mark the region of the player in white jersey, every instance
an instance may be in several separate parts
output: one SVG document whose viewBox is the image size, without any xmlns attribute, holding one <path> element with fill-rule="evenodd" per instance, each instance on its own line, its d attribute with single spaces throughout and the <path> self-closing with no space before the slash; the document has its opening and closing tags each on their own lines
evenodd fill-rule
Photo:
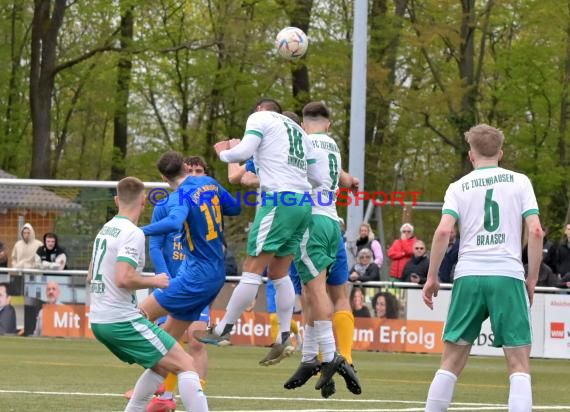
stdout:
<svg viewBox="0 0 570 412">
<path fill-rule="evenodd" d="M 302 362 L 294 374 L 284 385 L 286 389 L 293 389 L 303 385 L 320 370 L 321 376 L 314 388 L 319 390 L 329 384 L 335 372 L 339 372 L 345 379 L 348 387 L 353 393 L 361 394 L 361 387 L 352 367 L 343 356 L 337 353 L 332 323 L 333 305 L 327 293 L 327 272 L 335 262 L 341 236 L 338 214 L 336 208 L 336 193 L 339 187 L 339 178 L 342 167 L 340 151 L 335 141 L 326 134 L 330 126 L 330 112 L 322 102 L 310 102 L 303 109 L 303 127 L 312 143 L 317 167 L 321 170 L 328 170 L 321 184 L 311 190 L 312 206 L 312 215 L 311 222 L 305 232 L 295 259 L 295 263 L 303 285 L 305 329 L 305 337 Z M 344 286 L 347 280 L 345 277 L 340 285 Z M 322 364 L 318 357 L 319 351 L 322 356 Z"/>
<path fill-rule="evenodd" d="M 303 130 L 291 119 L 280 114 L 282 110 L 276 100 L 264 99 L 257 103 L 255 112 L 248 117 L 244 138 L 231 149 L 228 141 L 216 143 L 215 149 L 221 160 L 228 163 L 237 163 L 254 157 L 262 193 L 261 204 L 249 233 L 247 253 L 240 282 L 234 291 L 228 304 L 226 313 L 221 322 L 207 333 L 195 333 L 195 337 L 202 342 L 219 345 L 229 345 L 229 334 L 233 326 L 255 297 L 262 282 L 262 273 L 268 266 L 268 277 L 273 281 L 276 291 L 276 302 L 280 333 L 267 356 L 259 362 L 265 366 L 277 363 L 294 351 L 290 338 L 290 325 L 295 299 L 294 287 L 288 274 L 288 269 L 301 241 L 302 236 L 310 221 L 311 213 L 311 202 L 302 202 L 303 194 L 321 183 L 322 177 L 314 165 L 312 146 Z"/>
<path fill-rule="evenodd" d="M 460 247 L 451 302 L 443 336 L 444 346 L 440 369 L 436 373 L 429 390 L 426 408 L 427 412 L 447 411 L 452 398 L 456 380 L 466 364 L 472 345 L 479 335 L 482 322 L 489 316 L 494 336 L 493 346 L 503 348 L 510 376 L 509 412 L 530 412 L 532 408 L 531 381 L 529 371 L 529 359 L 531 344 L 530 306 L 532 302 L 542 255 L 543 234 L 538 215 L 538 207 L 531 183 L 525 175 L 497 167 L 502 157 L 503 133 L 490 126 L 482 124 L 470 129 L 465 136 L 470 146 L 469 157 L 475 170 L 449 186 L 446 193 L 440 222 L 433 239 L 428 278 L 423 289 L 423 301 L 432 309 L 439 287 L 437 274 L 448 244 L 449 235 L 457 221 L 460 226 Z M 528 229 L 528 277 L 525 282 L 524 271 L 521 259 L 521 240 L 523 218 Z"/>
<path fill-rule="evenodd" d="M 121 360 L 130 364 L 137 363 L 146 369 L 137 382 L 132 397 L 124 411 L 131 412 L 145 412 L 148 403 L 168 372 L 175 373 L 178 377 L 180 395 L 187 411 L 200 412 L 208 411 L 207 402 L 201 387 L 192 359 L 175 340 L 172 336 L 143 317 L 138 307 L 135 291 L 139 289 L 158 288 L 163 289 L 168 287 L 169 281 L 167 274 L 161 274 L 151 277 L 144 277 L 140 275 L 145 263 L 145 238 L 143 232 L 136 225 L 144 207 L 145 199 L 144 185 L 140 180 L 129 176 L 118 183 L 115 201 L 120 213 L 104 225 L 95 239 L 88 277 L 91 301 L 90 320 L 92 331 L 96 338 Z"/>
</svg>

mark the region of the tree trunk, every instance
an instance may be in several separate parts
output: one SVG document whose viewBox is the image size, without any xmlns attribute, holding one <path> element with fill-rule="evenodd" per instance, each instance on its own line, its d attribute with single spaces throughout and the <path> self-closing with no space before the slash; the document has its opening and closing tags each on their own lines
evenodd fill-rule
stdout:
<svg viewBox="0 0 570 412">
<path fill-rule="evenodd" d="M 16 102 L 17 92 L 17 74 L 20 67 L 21 53 L 17 53 L 17 21 L 21 18 L 22 6 L 19 1 L 15 1 L 12 6 L 11 16 L 10 39 L 10 54 L 11 66 L 8 89 L 8 97 L 5 114 L 4 125 L 4 141 L 7 142 L 3 145 L 5 150 L 2 160 L 2 167 L 6 170 L 10 170 L 14 167 L 13 162 L 16 149 L 13 145 L 17 143 L 14 136 L 15 132 L 13 125 L 13 118 L 14 106 Z"/>
<path fill-rule="evenodd" d="M 125 159 L 127 154 L 128 134 L 128 110 L 129 90 L 131 78 L 132 62 L 131 45 L 133 38 L 134 26 L 133 9 L 133 5 L 125 5 L 123 1 L 121 4 L 122 11 L 121 15 L 120 30 L 121 35 L 120 44 L 120 57 L 118 63 L 117 84 L 115 98 L 114 128 L 113 139 L 113 154 L 111 172 L 111 180 L 119 180 L 123 178 L 126 170 Z"/>
<path fill-rule="evenodd" d="M 291 64 L 292 82 L 292 88 L 294 100 L 294 111 L 300 115 L 304 105 L 310 102 L 310 85 L 308 69 L 303 60 Z M 290 26 L 299 28 L 308 35 L 311 12 L 313 4 L 313 0 L 295 0 L 294 4 L 288 9 L 288 13 L 290 20 Z"/>
<path fill-rule="evenodd" d="M 31 56 L 30 65 L 30 100 L 32 124 L 32 164 L 30 178 L 47 178 L 51 176 L 50 170 L 51 150 L 50 142 L 51 122 L 51 98 L 53 94 L 57 45 L 57 37 L 62 24 L 66 5 L 66 0 L 54 0 L 53 12 L 50 17 L 51 0 L 35 0 L 32 24 Z"/>
</svg>

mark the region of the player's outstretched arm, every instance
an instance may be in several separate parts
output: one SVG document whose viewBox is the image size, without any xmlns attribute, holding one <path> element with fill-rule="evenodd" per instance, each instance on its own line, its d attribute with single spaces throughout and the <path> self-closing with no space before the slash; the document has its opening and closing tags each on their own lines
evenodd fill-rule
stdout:
<svg viewBox="0 0 570 412">
<path fill-rule="evenodd" d="M 261 138 L 255 134 L 246 134 L 243 139 L 235 147 L 229 148 L 230 146 L 229 142 L 226 143 L 226 151 L 223 145 L 216 144 L 214 147 L 221 160 L 227 163 L 237 163 L 242 162 L 252 157 L 261 142 Z"/>
<path fill-rule="evenodd" d="M 232 184 L 239 184 L 243 175 L 246 173 L 246 169 L 245 165 L 241 165 L 238 163 L 229 163 L 228 166 L 228 181 Z"/>
<path fill-rule="evenodd" d="M 543 241 L 544 234 L 538 215 L 534 214 L 525 218 L 528 231 L 528 275 L 526 283 L 530 303 L 532 306 L 534 290 L 538 280 L 538 276 L 540 265 L 542 259 Z"/>
<path fill-rule="evenodd" d="M 433 297 L 436 297 L 439 289 L 438 273 L 448 245 L 450 236 L 455 224 L 456 220 L 454 216 L 447 214 L 443 214 L 439 224 L 434 234 L 431 248 L 430 259 L 430 263 L 426 282 L 423 289 L 423 302 L 431 309 L 433 309 Z"/>
<path fill-rule="evenodd" d="M 324 176 L 314 159 L 309 159 L 307 167 L 307 177 L 309 181 L 313 188 L 320 187 L 324 182 Z"/>
<path fill-rule="evenodd" d="M 342 169 L 339 178 L 339 186 L 343 188 L 347 188 L 351 190 L 352 191 L 358 191 L 359 189 L 359 183 L 360 185 L 359 179 L 351 175 L 343 170 Z"/>
<path fill-rule="evenodd" d="M 164 273 L 169 274 L 169 273 L 164 256 L 162 252 L 167 236 L 165 235 L 157 235 L 155 236 L 151 236 L 149 242 L 149 253 L 155 269 L 155 273 Z"/>
<path fill-rule="evenodd" d="M 189 210 L 187 204 L 184 200 L 181 204 L 170 209 L 166 217 L 156 222 L 150 224 L 141 228 L 146 236 L 151 236 L 165 234 L 180 231 L 188 215 Z"/>
<path fill-rule="evenodd" d="M 117 287 L 132 290 L 151 288 L 158 288 L 163 289 L 168 287 L 169 283 L 169 277 L 164 272 L 156 276 L 142 276 L 136 272 L 135 268 L 129 262 L 120 261 L 115 264 L 115 282 Z"/>
</svg>

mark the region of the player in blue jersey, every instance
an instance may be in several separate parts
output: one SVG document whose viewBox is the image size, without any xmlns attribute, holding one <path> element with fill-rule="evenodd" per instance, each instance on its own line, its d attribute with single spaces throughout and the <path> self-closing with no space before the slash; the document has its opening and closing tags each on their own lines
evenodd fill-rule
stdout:
<svg viewBox="0 0 570 412">
<path fill-rule="evenodd" d="M 180 266 L 186 257 L 184 250 L 188 248 L 183 246 L 184 237 L 182 231 L 150 236 L 149 249 L 150 255 L 155 267 L 155 273 L 166 273 L 171 279 L 176 277 Z M 209 323 L 209 308 L 207 305 L 202 312 L 199 319 L 191 324 L 187 331 L 188 351 L 193 358 L 203 388 L 205 387 L 206 381 L 208 359 L 205 345 L 192 337 L 193 331 L 206 329 Z M 149 412 L 165 409 L 175 410 L 176 404 L 174 394 L 177 384 L 177 376 L 171 373 L 164 381 L 164 392 L 158 397 L 153 399 L 149 407 Z M 204 159 L 198 156 L 191 156 L 184 159 L 186 176 L 204 176 L 208 174 L 208 167 Z M 168 208 L 166 204 L 161 204 L 154 207 L 151 223 L 157 222 L 168 216 Z M 167 315 L 158 319 L 157 324 L 162 325 L 167 321 Z"/>
<path fill-rule="evenodd" d="M 225 274 L 223 244 L 223 214 L 230 216 L 239 214 L 240 208 L 236 200 L 215 180 L 208 176 L 188 176 L 183 163 L 182 155 L 176 152 L 168 152 L 161 157 L 157 164 L 159 170 L 163 177 L 175 191 L 171 194 L 168 202 L 160 213 L 167 212 L 165 217 L 143 228 L 145 235 L 156 236 L 173 234 L 173 239 L 180 235 L 182 252 L 185 257 L 167 289 L 160 293 L 156 291 L 141 304 L 141 310 L 153 321 L 168 314 L 164 329 L 179 341 L 192 322 L 199 321 L 203 312 L 214 299 L 225 282 Z M 165 268 L 170 271 L 162 254 L 158 254 L 153 250 L 153 260 L 156 256 L 157 268 Z"/>
</svg>

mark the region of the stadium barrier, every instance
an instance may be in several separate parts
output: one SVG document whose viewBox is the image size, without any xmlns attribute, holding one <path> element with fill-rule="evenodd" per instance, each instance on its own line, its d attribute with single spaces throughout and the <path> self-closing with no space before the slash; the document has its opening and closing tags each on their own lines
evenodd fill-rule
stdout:
<svg viewBox="0 0 570 412">
<path fill-rule="evenodd" d="M 451 296 L 451 284 L 443 284 L 432 311 L 426 308 L 421 298 L 421 291 L 417 284 L 392 282 L 369 282 L 358 285 L 367 288 L 376 288 L 387 289 L 399 296 L 403 303 L 403 319 L 355 318 L 354 350 L 367 350 L 424 353 L 441 353 L 443 348 L 442 339 L 443 330 Z M 533 342 L 531 357 L 554 358 L 570 359 L 570 296 L 565 289 L 538 287 L 531 311 Z M 43 305 L 43 320 L 42 335 L 47 336 L 93 338 L 88 322 L 89 306 L 84 304 Z M 269 313 L 262 311 L 246 312 L 236 324 L 232 333 L 232 343 L 238 345 L 268 346 L 271 342 L 269 330 Z M 489 320 L 486 320 L 472 350 L 472 354 L 479 355 L 502 356 L 502 350 L 493 346 L 493 335 Z M 66 276 L 86 275 L 87 271 L 49 271 L 29 269 L 6 269 L 1 270 L 13 273 L 48 273 Z M 218 307 L 225 307 L 225 302 L 214 302 L 211 317 L 213 323 L 217 323 L 225 312 Z M 240 277 L 227 277 L 227 283 L 239 282 Z M 302 319 L 300 315 L 294 316 L 302 331 Z M 139 300 L 143 298 L 149 291 L 138 291 Z M 148 272 L 144 275 L 155 275 Z"/>
</svg>

